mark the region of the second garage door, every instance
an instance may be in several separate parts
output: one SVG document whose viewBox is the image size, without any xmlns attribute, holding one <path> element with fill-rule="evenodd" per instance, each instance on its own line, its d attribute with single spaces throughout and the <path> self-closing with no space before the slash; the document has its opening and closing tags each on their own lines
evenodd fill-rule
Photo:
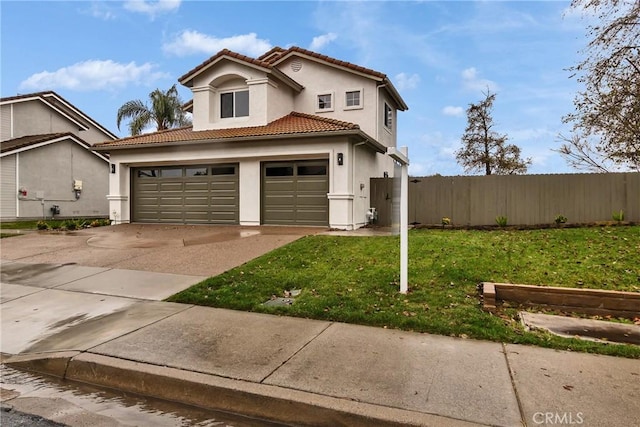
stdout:
<svg viewBox="0 0 640 427">
<path fill-rule="evenodd" d="M 268 162 L 262 163 L 262 223 L 270 225 L 305 225 L 328 226 L 328 161 L 323 159 L 318 161 Z"/>
<path fill-rule="evenodd" d="M 223 224 L 239 224 L 238 181 L 238 164 L 215 165 L 137 168 L 132 170 L 132 199 L 133 221 L 139 222 L 196 223 Z"/>
</svg>

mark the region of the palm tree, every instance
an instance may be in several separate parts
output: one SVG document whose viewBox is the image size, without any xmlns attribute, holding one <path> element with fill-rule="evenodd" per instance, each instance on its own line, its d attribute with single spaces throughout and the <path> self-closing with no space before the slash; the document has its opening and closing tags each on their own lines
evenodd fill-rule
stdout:
<svg viewBox="0 0 640 427">
<path fill-rule="evenodd" d="M 157 131 L 168 129 L 174 127 L 190 126 L 191 121 L 183 110 L 181 101 L 175 83 L 170 89 L 164 92 L 158 88 L 149 94 L 151 101 L 151 108 L 140 100 L 132 100 L 127 102 L 118 109 L 117 116 L 117 125 L 119 130 L 122 119 L 130 119 L 129 128 L 132 136 L 138 135 L 150 124 L 155 123 Z"/>
</svg>

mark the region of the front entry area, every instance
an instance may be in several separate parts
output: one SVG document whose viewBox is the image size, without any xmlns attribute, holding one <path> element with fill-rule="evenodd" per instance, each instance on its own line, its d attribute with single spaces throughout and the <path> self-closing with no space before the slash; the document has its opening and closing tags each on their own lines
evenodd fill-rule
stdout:
<svg viewBox="0 0 640 427">
<path fill-rule="evenodd" d="M 148 167 L 132 169 L 132 218 L 134 222 L 204 224 L 239 224 L 239 171 L 238 164 L 217 164 L 209 165 Z"/>
<path fill-rule="evenodd" d="M 306 160 L 301 161 L 263 162 L 261 169 L 262 184 L 261 223 L 267 225 L 296 225 L 329 226 L 329 207 L 327 195 L 329 191 L 328 160 Z"/>
</svg>

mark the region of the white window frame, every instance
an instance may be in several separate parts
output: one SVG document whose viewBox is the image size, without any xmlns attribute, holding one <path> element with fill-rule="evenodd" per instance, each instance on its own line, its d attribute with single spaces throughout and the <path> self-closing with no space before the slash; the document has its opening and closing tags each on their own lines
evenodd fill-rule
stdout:
<svg viewBox="0 0 640 427">
<path fill-rule="evenodd" d="M 345 91 L 344 100 L 344 110 L 350 110 L 363 109 L 363 102 L 364 104 L 363 95 L 363 88 L 358 88 L 356 89 L 350 89 Z M 355 92 L 359 93 L 359 104 L 357 105 L 353 105 L 351 106 L 347 105 L 347 94 L 352 93 L 353 93 Z"/>
<path fill-rule="evenodd" d="M 335 110 L 335 94 L 336 93 L 327 91 L 328 92 L 323 92 L 317 93 L 316 97 L 315 98 L 315 112 L 319 113 L 324 112 L 331 112 Z M 331 106 L 327 108 L 320 108 L 319 104 L 320 98 L 320 96 L 327 96 L 327 95 L 331 97 Z"/>
<path fill-rule="evenodd" d="M 221 120 L 229 120 L 233 119 L 249 117 L 250 115 L 250 92 L 248 88 L 237 88 L 239 89 L 227 90 L 223 91 L 219 93 L 219 98 L 218 96 L 219 104 L 219 115 Z M 243 116 L 236 116 L 236 107 L 237 106 L 236 99 L 236 92 L 247 92 L 248 98 L 248 114 Z M 228 94 L 233 94 L 233 115 L 229 117 L 223 117 L 222 104 L 222 96 Z"/>
<path fill-rule="evenodd" d="M 384 102 L 383 113 L 383 124 L 385 128 L 386 129 L 390 131 L 394 130 L 393 129 L 393 108 L 386 102 Z"/>
</svg>

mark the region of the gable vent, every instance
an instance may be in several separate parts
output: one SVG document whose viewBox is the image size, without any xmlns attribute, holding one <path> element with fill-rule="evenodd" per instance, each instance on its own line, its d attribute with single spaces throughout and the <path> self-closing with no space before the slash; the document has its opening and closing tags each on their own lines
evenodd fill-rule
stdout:
<svg viewBox="0 0 640 427">
<path fill-rule="evenodd" d="M 299 72 L 302 67 L 302 62 L 298 59 L 294 59 L 291 63 L 290 67 L 293 72 Z"/>
</svg>

